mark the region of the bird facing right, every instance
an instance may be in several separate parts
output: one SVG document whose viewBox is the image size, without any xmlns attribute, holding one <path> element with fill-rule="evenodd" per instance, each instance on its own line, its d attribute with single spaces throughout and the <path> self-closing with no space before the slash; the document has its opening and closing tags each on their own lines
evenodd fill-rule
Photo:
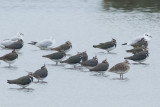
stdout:
<svg viewBox="0 0 160 107">
<path fill-rule="evenodd" d="M 130 68 L 129 63 L 126 59 L 125 61 L 117 64 L 112 67 L 109 71 L 110 72 L 111 72 L 115 73 L 120 74 L 120 79 L 124 80 L 123 79 L 123 74 L 128 72 Z"/>
</svg>

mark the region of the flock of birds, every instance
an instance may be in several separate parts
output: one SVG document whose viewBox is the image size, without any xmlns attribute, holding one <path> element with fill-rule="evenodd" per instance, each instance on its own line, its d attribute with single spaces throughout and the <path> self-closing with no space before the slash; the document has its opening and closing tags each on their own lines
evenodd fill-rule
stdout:
<svg viewBox="0 0 160 107">
<path fill-rule="evenodd" d="M 101 63 L 98 63 L 98 59 L 97 56 L 93 57 L 92 59 L 88 59 L 87 51 L 83 52 L 79 52 L 75 55 L 71 56 L 68 59 L 64 60 L 62 60 L 66 57 L 66 53 L 71 49 L 72 49 L 72 42 L 68 41 L 61 45 L 56 47 L 53 47 L 55 43 L 55 39 L 52 38 L 44 40 L 39 42 L 31 41 L 29 44 L 39 47 L 40 49 L 47 50 L 52 50 L 57 52 L 50 54 L 42 56 L 42 57 L 47 58 L 55 62 L 56 62 L 56 64 L 60 63 L 64 63 L 72 65 L 78 64 L 89 69 L 89 71 L 97 72 L 101 75 L 104 75 L 105 71 L 107 71 L 115 73 L 120 74 L 120 79 L 123 79 L 123 74 L 124 74 L 129 71 L 130 68 L 128 59 L 136 62 L 141 63 L 147 59 L 148 55 L 148 46 L 149 40 L 153 37 L 145 33 L 145 35 L 141 37 L 139 37 L 129 42 L 122 44 L 123 45 L 133 46 L 133 49 L 125 51 L 133 54 L 133 56 L 123 58 L 126 60 L 115 65 L 108 70 L 109 66 L 109 64 L 105 58 Z M 9 39 L 6 39 L 1 42 L 0 43 L 0 47 L 3 49 L 9 49 L 13 51 L 0 57 L 0 61 L 1 60 L 7 63 L 8 63 L 10 67 L 15 61 L 18 57 L 18 53 L 21 48 L 22 50 L 23 44 L 23 38 L 24 34 L 18 32 L 17 36 L 13 37 Z M 6 81 L 10 84 L 16 84 L 22 87 L 23 88 L 27 87 L 32 81 L 33 83 L 33 77 L 41 81 L 48 76 L 48 71 L 45 65 L 42 66 L 42 67 L 34 72 L 29 72 L 28 75 L 12 80 L 8 80 Z M 108 52 L 113 51 L 111 50 L 115 49 L 117 44 L 115 39 L 111 39 L 113 40 L 104 43 L 100 43 L 97 45 L 93 45 L 94 48 L 97 48 L 105 50 Z"/>
</svg>

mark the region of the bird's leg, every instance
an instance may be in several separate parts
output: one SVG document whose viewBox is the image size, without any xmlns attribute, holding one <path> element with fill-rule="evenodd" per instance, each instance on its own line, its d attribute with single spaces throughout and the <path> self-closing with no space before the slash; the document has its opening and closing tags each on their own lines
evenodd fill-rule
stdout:
<svg viewBox="0 0 160 107">
<path fill-rule="evenodd" d="M 56 62 L 56 65 L 58 65 L 58 62 Z"/>
<path fill-rule="evenodd" d="M 121 78 L 121 73 L 120 75 L 120 80 Z"/>
<path fill-rule="evenodd" d="M 39 78 L 38 81 L 39 83 Z"/>
<path fill-rule="evenodd" d="M 123 79 L 123 73 L 122 75 L 122 81 Z"/>
</svg>

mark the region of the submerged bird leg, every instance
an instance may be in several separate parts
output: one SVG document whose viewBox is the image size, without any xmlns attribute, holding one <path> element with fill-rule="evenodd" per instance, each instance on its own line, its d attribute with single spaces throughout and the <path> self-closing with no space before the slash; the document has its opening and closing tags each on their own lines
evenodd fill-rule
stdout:
<svg viewBox="0 0 160 107">
<path fill-rule="evenodd" d="M 58 65 L 58 62 L 56 62 L 56 65 Z"/>
<path fill-rule="evenodd" d="M 120 80 L 121 78 L 121 73 L 120 75 Z"/>
<path fill-rule="evenodd" d="M 123 73 L 122 75 L 122 81 L 123 79 Z"/>
</svg>

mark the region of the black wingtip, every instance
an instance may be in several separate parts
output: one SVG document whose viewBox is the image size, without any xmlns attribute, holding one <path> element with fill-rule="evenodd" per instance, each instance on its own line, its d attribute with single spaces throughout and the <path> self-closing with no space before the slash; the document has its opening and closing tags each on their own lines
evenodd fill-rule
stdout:
<svg viewBox="0 0 160 107">
<path fill-rule="evenodd" d="M 127 45 L 127 43 L 123 43 L 122 45 Z"/>
</svg>

